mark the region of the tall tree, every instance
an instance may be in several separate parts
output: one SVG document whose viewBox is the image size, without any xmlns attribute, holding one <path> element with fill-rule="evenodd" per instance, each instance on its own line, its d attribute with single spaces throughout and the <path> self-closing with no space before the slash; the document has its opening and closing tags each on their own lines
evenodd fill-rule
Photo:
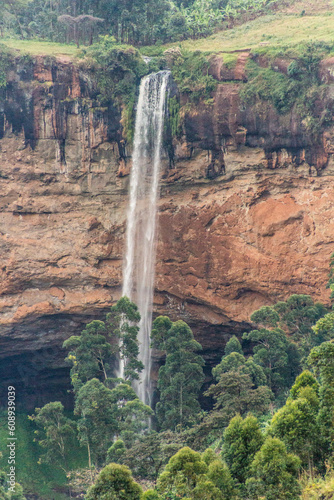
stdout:
<svg viewBox="0 0 334 500">
<path fill-rule="evenodd" d="M 68 470 L 68 458 L 75 434 L 75 422 L 64 416 L 64 408 L 61 402 L 52 402 L 47 404 L 42 408 L 35 408 L 35 414 L 29 417 L 37 426 L 39 430 L 35 431 L 37 436 L 37 440 L 40 446 L 45 450 L 44 454 L 40 457 L 39 462 L 43 462 L 49 464 L 56 465 L 66 473 Z"/>
<path fill-rule="evenodd" d="M 263 368 L 267 377 L 268 386 L 277 393 L 285 389 L 290 386 L 292 377 L 295 378 L 300 368 L 300 362 L 296 345 L 291 342 L 287 337 L 284 331 L 277 327 L 272 329 L 262 328 L 244 333 L 243 338 L 250 341 L 255 344 L 253 349 L 254 355 L 253 360 Z"/>
<path fill-rule="evenodd" d="M 107 380 L 108 361 L 110 362 L 112 348 L 106 337 L 107 331 L 104 321 L 95 320 L 87 325 L 80 336 L 72 336 L 63 343 L 63 347 L 70 350 L 66 360 L 72 364 L 71 375 L 72 383 L 75 391 L 78 391 L 83 384 L 94 377 L 101 376 L 104 382 Z"/>
<path fill-rule="evenodd" d="M 166 362 L 159 370 L 158 387 L 160 394 L 160 400 L 156 407 L 156 414 L 161 430 L 178 428 L 179 430 L 195 421 L 196 417 L 200 410 L 200 406 L 198 402 L 198 397 L 204 378 L 203 367 L 204 359 L 195 352 L 202 349 L 200 344 L 194 340 L 193 333 L 187 324 L 181 320 L 173 323 L 167 317 L 159 317 L 153 322 L 152 341 L 152 346 L 166 353 Z"/>
<path fill-rule="evenodd" d="M 118 347 L 121 358 L 125 364 L 124 375 L 125 380 L 139 380 L 139 374 L 143 369 L 144 367 L 142 362 L 138 360 L 139 350 L 139 343 L 137 338 L 139 330 L 140 314 L 136 305 L 126 297 L 122 297 L 117 303 L 116 305 L 111 308 L 111 312 L 107 316 L 107 325 L 119 342 Z"/>
<path fill-rule="evenodd" d="M 320 378 L 320 382 L 319 397 L 320 401 L 318 417 L 318 423 L 320 427 L 321 434 L 324 439 L 327 446 L 327 455 L 334 451 L 334 390 L 334 341 L 321 343 L 321 345 L 312 349 L 308 359 L 309 363 L 314 369 L 317 374 Z"/>
<path fill-rule="evenodd" d="M 297 395 L 294 398 L 290 397 L 284 406 L 276 412 L 272 419 L 270 427 L 270 432 L 276 437 L 280 438 L 286 445 L 289 451 L 297 454 L 302 461 L 303 466 L 308 467 L 311 476 L 313 473 L 315 459 L 321 458 L 321 444 L 319 424 L 317 418 L 319 407 L 319 398 L 317 392 L 314 388 L 316 381 L 313 376 L 313 381 L 306 373 L 303 378 L 301 374 L 297 379 L 295 386 L 292 388 L 291 393 Z M 302 386 L 303 382 L 302 379 L 309 379 L 312 385 L 308 386 Z"/>
<path fill-rule="evenodd" d="M 228 465 L 233 478 L 240 483 L 244 483 L 246 479 L 250 476 L 250 468 L 255 455 L 260 449 L 264 441 L 264 438 L 261 432 L 259 424 L 257 420 L 254 416 L 248 416 L 244 419 L 240 416 L 235 416 L 230 422 L 224 433 L 224 443 L 222 451 L 222 455 Z"/>
<path fill-rule="evenodd" d="M 300 461 L 298 457 L 292 454 L 288 454 L 284 443 L 278 439 L 268 437 L 261 448 L 256 454 L 250 468 L 251 476 L 246 482 L 249 498 L 253 500 L 258 500 L 262 499 L 269 500 L 299 500 L 301 492 L 300 486 L 298 482 L 298 474 L 300 466 Z"/>
<path fill-rule="evenodd" d="M 131 446 L 148 427 L 148 421 L 153 413 L 152 409 L 140 401 L 134 391 L 128 383 L 121 383 L 112 389 L 105 387 L 98 379 L 93 379 L 83 385 L 76 396 L 75 407 L 75 413 L 81 417 L 78 422 L 79 438 L 82 444 L 87 446 L 90 464 L 93 460 L 97 465 L 103 463 L 107 453 L 116 438 L 121 438 L 127 446 Z"/>
<path fill-rule="evenodd" d="M 113 441 L 113 437 L 118 431 L 118 425 L 116 417 L 117 411 L 117 406 L 110 389 L 106 388 L 98 379 L 92 379 L 80 388 L 76 397 L 75 408 L 74 413 L 80 417 L 78 421 L 78 434 L 81 444 L 87 447 L 89 463 L 90 470 L 93 462 L 97 464 L 102 464 L 105 459 L 107 451 Z"/>
</svg>

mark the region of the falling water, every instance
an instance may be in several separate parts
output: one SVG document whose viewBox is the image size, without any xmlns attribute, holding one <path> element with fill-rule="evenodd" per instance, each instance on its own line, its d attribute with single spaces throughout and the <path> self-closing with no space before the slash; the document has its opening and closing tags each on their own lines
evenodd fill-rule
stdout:
<svg viewBox="0 0 334 500">
<path fill-rule="evenodd" d="M 150 345 L 150 334 L 152 322 L 152 309 L 154 284 L 156 207 L 158 198 L 159 176 L 160 172 L 162 141 L 168 83 L 170 72 L 165 71 L 160 72 L 146 76 L 141 83 L 136 117 L 133 158 L 130 180 L 130 195 L 127 219 L 126 247 L 125 264 L 123 274 L 123 293 L 137 304 L 141 317 L 139 336 L 140 350 L 139 359 L 143 362 L 144 366 L 140 381 L 135 387 L 139 398 L 147 404 L 151 404 L 150 375 L 151 364 Z M 124 365 L 119 368 L 119 377 L 124 375 Z"/>
</svg>

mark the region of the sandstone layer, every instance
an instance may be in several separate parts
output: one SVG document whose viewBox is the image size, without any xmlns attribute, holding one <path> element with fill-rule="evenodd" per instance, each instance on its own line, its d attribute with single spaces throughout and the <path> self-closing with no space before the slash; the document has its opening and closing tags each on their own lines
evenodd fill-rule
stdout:
<svg viewBox="0 0 334 500">
<path fill-rule="evenodd" d="M 258 107 L 246 106 L 240 101 L 238 83 L 222 83 L 229 77 L 216 75 L 219 82 L 212 106 L 199 106 L 185 115 L 182 139 L 173 143 L 175 162 L 171 169 L 166 156 L 161 188 L 156 273 L 155 313 L 183 319 L 190 324 L 203 347 L 208 366 L 218 362 L 227 339 L 234 333 L 238 335 L 250 327 L 249 316 L 257 307 L 284 299 L 294 293 L 305 293 L 325 303 L 330 301 L 326 287 L 330 256 L 334 249 L 334 128 L 328 127 L 316 140 L 309 135 L 295 112 L 280 117 L 268 103 Z M 25 406 L 33 407 L 59 397 L 68 402 L 68 371 L 61 346 L 64 339 L 79 332 L 93 317 L 103 319 L 109 308 L 121 295 L 122 261 L 131 153 L 131 148 L 124 143 L 119 111 L 111 104 L 105 108 L 100 107 L 93 82 L 89 75 L 67 61 L 47 62 L 39 57 L 31 67 L 11 72 L 0 112 L 0 241 L 1 263 L 0 308 L 0 335 L 1 377 L 5 385 L 9 382 L 17 384 Z M 327 101 L 319 103 L 319 112 L 333 104 L 332 80 L 328 77 Z M 334 62 L 329 60 L 323 63 L 323 74 L 331 76 Z M 242 66 L 247 55 L 242 52 L 237 70 L 241 81 L 244 77 Z M 216 59 L 211 74 L 218 73 Z"/>
</svg>

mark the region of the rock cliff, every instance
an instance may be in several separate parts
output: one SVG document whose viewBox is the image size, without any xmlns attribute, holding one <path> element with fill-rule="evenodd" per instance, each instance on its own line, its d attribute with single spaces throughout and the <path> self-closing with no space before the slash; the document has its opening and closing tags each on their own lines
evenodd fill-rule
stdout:
<svg viewBox="0 0 334 500">
<path fill-rule="evenodd" d="M 247 54 L 241 53 L 233 75 L 228 74 L 218 57 L 212 62 L 211 72 L 219 82 L 212 106 L 203 104 L 185 113 L 182 139 L 173 142 L 175 162 L 171 168 L 166 157 L 161 187 L 156 275 L 155 312 L 183 319 L 190 324 L 203 347 L 208 366 L 219 360 L 228 337 L 233 333 L 239 335 L 250 326 L 249 315 L 263 304 L 271 304 L 294 293 L 309 293 L 314 299 L 328 303 L 329 294 L 326 286 L 330 256 L 334 247 L 334 128 L 326 128 L 316 139 L 310 135 L 294 110 L 281 117 L 271 105 L 248 106 L 240 101 L 238 80 L 244 80 L 244 64 Z M 9 382 L 17 384 L 19 397 L 30 408 L 59 397 L 68 402 L 68 369 L 63 363 L 62 340 L 81 331 L 83 325 L 94 318 L 103 318 L 109 307 L 120 297 L 123 246 L 131 154 L 131 148 L 123 142 L 120 112 L 111 104 L 104 108 L 100 106 L 94 81 L 89 74 L 65 59 L 54 61 L 38 58 L 34 62 L 19 66 L 9 73 L 7 88 L 2 93 L 0 107 L 0 250 L 1 254 L 0 335 L 1 377 L 5 385 Z M 322 78 L 328 89 L 325 99 L 317 104 L 320 114 L 333 106 L 333 60 L 322 62 Z"/>
</svg>

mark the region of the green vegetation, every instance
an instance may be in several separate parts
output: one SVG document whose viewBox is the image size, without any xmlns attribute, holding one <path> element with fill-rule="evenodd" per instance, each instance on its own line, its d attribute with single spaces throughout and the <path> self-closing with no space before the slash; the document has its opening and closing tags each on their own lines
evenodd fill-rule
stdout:
<svg viewBox="0 0 334 500">
<path fill-rule="evenodd" d="M 50 464 L 64 473 L 73 469 L 72 448 L 76 449 L 78 442 L 88 451 L 88 488 L 86 498 L 132 498 L 140 500 L 173 500 L 179 498 L 194 500 L 239 500 L 246 498 L 257 500 L 298 500 L 303 488 L 312 496 L 316 484 L 325 489 L 332 479 L 325 483 L 320 478 L 326 471 L 325 465 L 333 456 L 333 401 L 334 345 L 331 340 L 320 341 L 311 324 L 327 317 L 327 310 L 320 304 L 315 304 L 309 296 L 293 295 L 287 301 L 263 307 L 253 313 L 251 319 L 259 328 L 243 335 L 244 342 L 252 342 L 254 355 L 246 357 L 238 337 L 232 336 L 226 345 L 222 360 L 212 371 L 215 381 L 204 395 L 213 397 L 215 404 L 212 411 L 202 412 L 198 400 L 203 380 L 203 359 L 198 353 L 201 349 L 188 325 L 182 321 L 173 321 L 162 315 L 153 322 L 152 347 L 166 354 L 158 376 L 159 399 L 154 411 L 139 400 L 130 384 L 130 380 L 112 378 L 112 357 L 121 355 L 129 367 L 128 378 L 134 380 L 140 366 L 136 363 L 138 354 L 137 325 L 140 319 L 136 305 L 124 297 L 112 308 L 105 321 L 94 321 L 88 324 L 80 336 L 71 338 L 63 344 L 71 351 L 66 358 L 72 365 L 71 375 L 75 398 L 74 418 L 66 417 L 61 402 L 48 403 L 30 418 L 38 426 L 37 439 L 44 453 L 38 452 L 40 467 Z M 309 358 L 304 360 L 313 371 L 301 369 L 299 352 Z M 137 481 L 150 481 L 151 488 L 143 493 Z M 154 416 L 161 431 L 149 429 L 149 421 Z M 317 475 L 319 479 L 310 485 L 307 478 Z M 322 331 L 323 338 L 328 338 L 329 331 Z M 82 480 L 79 487 L 87 489 Z M 100 474 L 96 477 L 96 470 L 101 469 Z M 302 470 L 305 476 L 299 480 Z M 65 488 L 65 473 L 62 480 Z M 289 397 L 285 399 L 289 387 Z"/>
<path fill-rule="evenodd" d="M 50 402 L 30 416 L 18 416 L 18 478 L 27 494 L 36 492 L 44 499 L 64 500 L 67 488 L 73 488 L 69 472 L 85 478 L 75 485 L 77 496 L 85 492 L 86 499 L 161 500 L 296 500 L 300 498 L 313 499 L 333 493 L 334 393 L 334 313 L 307 295 L 293 295 L 285 301 L 262 307 L 251 315 L 252 329 L 228 340 L 222 360 L 205 376 L 202 349 L 186 322 L 159 315 L 153 323 L 151 348 L 162 352 L 153 410 L 140 401 L 131 385 L 145 367 L 138 359 L 139 348 L 138 336 L 140 317 L 137 306 L 125 297 L 121 298 L 104 319 L 88 323 L 81 334 L 65 340 L 74 398 L 74 411 L 67 415 L 61 402 Z M 293 2 L 288 13 L 282 11 L 289 1 L 249 0 L 122 1 L 54 0 L 0 0 L 0 36 L 6 36 L 0 47 L 0 92 L 4 93 L 7 73 L 13 63 L 30 64 L 34 55 L 62 56 L 65 60 L 76 55 L 79 70 L 89 71 L 96 90 L 95 98 L 99 106 L 120 114 L 124 140 L 131 142 L 133 135 L 136 94 L 141 77 L 169 66 L 180 93 L 169 98 L 165 136 L 182 137 L 182 118 L 199 105 L 212 106 L 212 94 L 219 84 L 209 73 L 211 55 L 217 51 L 226 69 L 233 70 L 238 58 L 237 50 L 247 49 L 246 82 L 239 82 L 241 99 L 250 105 L 261 108 L 267 103 L 283 115 L 294 109 L 305 129 L 315 137 L 332 119 L 332 110 L 319 110 L 315 103 L 324 99 L 327 89 L 319 79 L 319 62 L 333 53 L 333 12 L 323 10 L 321 0 L 312 14 L 301 15 L 305 1 Z M 115 378 L 114 368 L 120 360 L 124 363 L 124 379 Z M 15 500 L 4 489 L 3 474 L 0 474 L 0 498 Z M 330 265 L 329 287 L 334 290 L 333 255 Z M 152 59 L 145 64 L 141 54 L 151 55 Z M 74 40 L 83 45 L 80 52 L 73 44 Z M 16 500 L 24 495 L 18 486 Z M 6 461 L 1 457 L 1 469 L 6 469 Z M 5 436 L 5 429 L 0 429 L 0 437 Z M 89 16 L 102 18 L 95 22 Z M 66 38 L 67 44 L 56 43 Z"/>
<path fill-rule="evenodd" d="M 212 92 L 216 89 L 217 83 L 212 76 L 208 75 L 209 62 L 205 56 L 200 52 L 181 51 L 177 51 L 171 54 L 170 63 L 173 76 L 181 93 L 187 94 L 190 101 L 196 103 L 200 100 L 204 100 L 210 98 Z"/>
<path fill-rule="evenodd" d="M 16 453 L 17 469 L 16 479 L 23 486 L 25 494 L 38 494 L 44 500 L 48 500 L 53 497 L 56 500 L 65 500 L 68 496 L 67 479 L 63 470 L 56 466 L 40 462 L 40 457 L 44 450 L 38 443 L 37 437 L 35 433 L 36 427 L 33 422 L 29 420 L 27 414 L 19 413 L 16 417 L 16 436 L 20 444 L 17 448 Z M 69 469 L 73 470 L 87 467 L 87 453 L 79 447 L 78 443 L 74 441 L 71 446 L 69 451 L 68 462 Z M 8 430 L 6 426 L 6 417 L 5 413 L 1 413 L 0 435 L 1 449 L 3 455 L 0 459 L 0 469 L 8 473 L 7 453 L 5 447 L 8 435 Z"/>
<path fill-rule="evenodd" d="M 86 496 L 86 500 L 106 500 L 110 499 L 125 500 L 140 500 L 142 489 L 133 479 L 130 471 L 126 466 L 114 464 L 109 464 L 101 472 L 98 477 L 95 484 L 90 488 Z"/>
<path fill-rule="evenodd" d="M 12 38 L 4 38 L 0 42 L 9 48 L 19 51 L 23 53 L 27 53 L 33 56 L 41 55 L 50 56 L 68 56 L 69 59 L 77 55 L 79 51 L 74 45 L 52 42 L 45 41 L 41 40 L 20 40 Z"/>
<path fill-rule="evenodd" d="M 266 54 L 271 51 L 284 53 L 289 49 L 302 46 L 306 43 L 321 41 L 329 44 L 333 44 L 333 33 L 332 29 L 333 23 L 334 9 L 328 10 L 328 2 L 318 0 L 319 11 L 304 16 L 300 16 L 302 9 L 310 10 L 311 3 L 303 2 L 294 2 L 294 8 L 291 13 L 281 12 L 272 13 L 244 23 L 227 30 L 222 30 L 211 36 L 204 39 L 183 41 L 182 48 L 189 50 L 199 50 L 212 53 L 216 52 L 227 53 L 238 50 L 252 49 L 252 51 Z"/>
<path fill-rule="evenodd" d="M 160 394 L 160 400 L 156 407 L 156 414 L 161 430 L 172 429 L 181 429 L 195 422 L 200 411 L 198 400 L 199 391 L 204 380 L 203 368 L 204 362 L 203 358 L 195 353 L 202 349 L 200 344 L 194 340 L 193 333 L 187 324 L 182 321 L 171 322 L 168 317 L 160 317 L 154 320 L 152 334 L 152 346 L 166 353 L 166 363 L 159 369 L 158 387 Z"/>
<path fill-rule="evenodd" d="M 36 414 L 29 418 L 37 425 L 40 430 L 35 431 L 39 445 L 46 451 L 39 459 L 39 463 L 46 463 L 58 467 L 67 473 L 69 468 L 68 464 L 70 447 L 73 445 L 74 431 L 74 422 L 67 418 L 64 414 L 64 406 L 59 402 L 47 403 L 42 409 L 36 407 Z"/>
<path fill-rule="evenodd" d="M 111 34 L 118 43 L 127 43 L 135 45 L 145 45 L 168 42 L 190 38 L 194 39 L 212 34 L 217 29 L 244 18 L 250 13 L 254 15 L 269 11 L 276 2 L 272 0 L 199 0 L 173 1 L 161 0 L 157 3 L 152 0 L 141 0 L 135 3 L 125 0 L 112 1 L 102 0 L 55 0 L 47 3 L 42 0 L 2 0 L 1 4 L 0 25 L 0 36 L 10 35 L 22 38 L 38 38 L 59 41 L 64 39 L 68 42 L 73 41 L 91 44 L 98 34 Z"/>
</svg>

